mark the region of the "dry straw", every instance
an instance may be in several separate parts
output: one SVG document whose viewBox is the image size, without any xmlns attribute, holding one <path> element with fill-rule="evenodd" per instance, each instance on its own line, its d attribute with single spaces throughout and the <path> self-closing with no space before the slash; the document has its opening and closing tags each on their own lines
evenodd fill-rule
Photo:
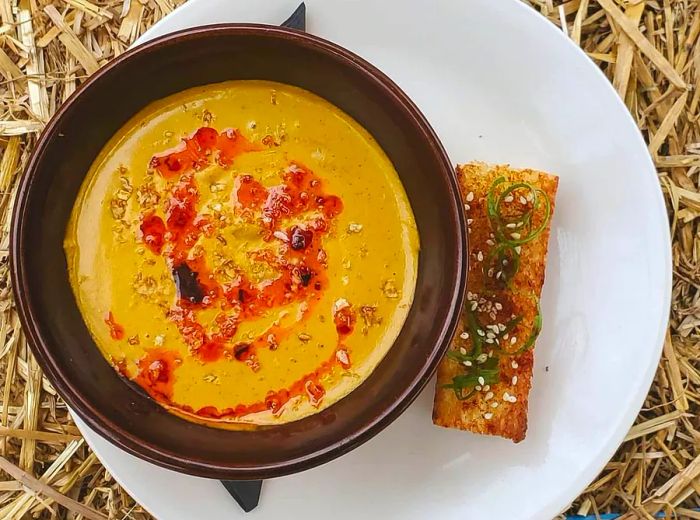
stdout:
<svg viewBox="0 0 700 520">
<path fill-rule="evenodd" d="M 700 236 L 696 218 L 700 216 L 700 106 L 700 48 L 696 45 L 700 29 L 700 9 L 697 0 L 571 0 L 564 2 L 533 0 L 528 3 L 556 24 L 600 66 L 625 102 L 646 138 L 666 197 L 673 238 L 673 302 L 671 322 L 657 376 L 639 417 L 611 462 L 575 502 L 569 513 L 593 514 L 621 511 L 626 519 L 651 518 L 657 512 L 676 513 L 679 518 L 700 518 L 692 509 L 700 507 L 700 303 Z M 0 335 L 0 518 L 145 519 L 149 517 L 115 482 L 85 444 L 62 403 L 29 352 L 14 308 L 8 274 L 9 217 L 19 172 L 24 168 L 38 132 L 58 107 L 86 76 L 120 53 L 149 26 L 176 7 L 182 0 L 0 0 Z"/>
</svg>

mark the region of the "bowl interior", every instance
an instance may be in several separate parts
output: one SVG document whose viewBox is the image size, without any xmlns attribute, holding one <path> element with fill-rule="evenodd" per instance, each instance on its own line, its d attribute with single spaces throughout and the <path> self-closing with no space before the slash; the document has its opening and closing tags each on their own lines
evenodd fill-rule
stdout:
<svg viewBox="0 0 700 520">
<path fill-rule="evenodd" d="M 265 478 L 303 469 L 335 457 L 375 434 L 403 410 L 428 380 L 453 332 L 465 280 L 464 240 L 459 195 L 447 157 L 429 127 L 405 96 L 391 83 L 384 84 L 379 72 L 367 72 L 355 57 L 319 39 L 278 29 L 248 26 L 191 30 L 150 43 L 101 69 L 62 109 L 43 134 L 23 181 L 15 209 L 13 233 L 13 276 L 21 315 L 31 344 L 45 371 L 72 408 L 93 427 L 117 445 L 147 460 L 181 471 L 216 478 Z M 69 215 L 86 172 L 105 143 L 134 114 L 150 102 L 188 88 L 233 79 L 267 79 L 299 86 L 322 96 L 351 115 L 376 138 L 394 164 L 406 190 L 416 218 L 421 242 L 418 277 L 414 303 L 402 332 L 389 353 L 366 382 L 341 401 L 318 414 L 293 423 L 252 431 L 228 431 L 197 425 L 175 417 L 116 374 L 97 349 L 80 315 L 69 283 L 62 243 Z"/>
</svg>

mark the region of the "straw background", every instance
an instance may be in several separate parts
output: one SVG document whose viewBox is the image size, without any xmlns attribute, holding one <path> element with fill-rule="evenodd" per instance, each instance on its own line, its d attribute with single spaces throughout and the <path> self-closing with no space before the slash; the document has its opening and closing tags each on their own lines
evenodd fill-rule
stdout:
<svg viewBox="0 0 700 520">
<path fill-rule="evenodd" d="M 700 123 L 700 52 L 697 41 L 700 30 L 700 6 L 697 0 L 533 0 L 528 3 L 558 26 L 601 67 L 629 108 L 647 140 L 665 194 L 673 240 L 674 279 L 671 324 L 656 377 L 644 407 L 620 448 L 598 477 L 573 504 L 568 514 L 596 515 L 611 511 L 624 513 L 624 519 L 651 518 L 657 512 L 676 513 L 678 518 L 700 518 L 700 471 L 700 305 L 700 220 Z M 183 0 L 0 0 L 0 519 L 48 518 L 65 519 L 151 519 L 115 482 L 81 438 L 64 405 L 29 352 L 14 307 L 8 272 L 9 215 L 19 174 L 24 169 L 38 133 L 56 109 L 90 73 L 125 50 L 147 28 L 175 8 Z"/>
</svg>

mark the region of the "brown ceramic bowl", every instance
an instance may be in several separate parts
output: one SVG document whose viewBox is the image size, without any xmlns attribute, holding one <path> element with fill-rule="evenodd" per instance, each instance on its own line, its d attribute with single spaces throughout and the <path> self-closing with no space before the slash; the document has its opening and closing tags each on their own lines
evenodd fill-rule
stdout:
<svg viewBox="0 0 700 520">
<path fill-rule="evenodd" d="M 60 109 L 41 136 L 20 185 L 13 216 L 12 238 L 12 278 L 21 319 L 31 346 L 44 371 L 69 406 L 96 431 L 122 449 L 148 461 L 189 474 L 222 479 L 264 479 L 303 470 L 332 459 L 362 444 L 394 420 L 415 398 L 432 375 L 455 330 L 466 281 L 465 236 L 460 196 L 450 161 L 430 125 L 409 98 L 381 72 L 357 56 L 325 40 L 288 29 L 251 25 L 223 25 L 197 28 L 159 38 L 122 55 L 95 73 Z M 366 381 L 344 399 L 316 415 L 291 423 L 249 431 L 228 431 L 190 423 L 167 412 L 134 385 L 122 379 L 104 359 L 85 326 L 70 287 L 62 243 L 69 215 L 86 172 L 105 143 L 125 122 L 148 103 L 188 88 L 231 79 L 267 79 L 307 88 L 344 110 L 373 134 L 395 165 L 414 211 L 421 240 L 418 277 L 414 303 L 402 331 L 386 357 Z"/>
</svg>

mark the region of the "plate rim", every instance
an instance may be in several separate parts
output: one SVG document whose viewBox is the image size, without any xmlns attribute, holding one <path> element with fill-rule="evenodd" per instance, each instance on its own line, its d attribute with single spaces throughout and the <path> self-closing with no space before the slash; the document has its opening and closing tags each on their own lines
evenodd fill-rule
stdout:
<svg viewBox="0 0 700 520">
<path fill-rule="evenodd" d="M 648 364 L 638 386 L 629 394 L 632 405 L 624 410 L 615 429 L 611 431 L 603 449 L 582 469 L 569 487 L 560 489 L 550 500 L 543 504 L 539 512 L 546 517 L 551 517 L 562 512 L 600 472 L 621 444 L 637 416 L 647 396 L 660 362 L 670 317 L 672 282 L 672 266 L 671 235 L 667 221 L 666 204 L 654 164 L 641 131 L 621 98 L 601 69 L 558 27 L 535 9 L 519 0 L 499 0 L 509 9 L 518 10 L 542 31 L 548 33 L 575 54 L 579 64 L 596 77 L 599 84 L 612 98 L 618 112 L 636 141 L 642 161 L 646 164 L 646 171 L 640 171 L 639 176 L 650 175 L 653 180 L 655 206 L 649 209 L 656 213 L 659 223 L 654 233 L 658 235 L 659 245 L 663 245 L 663 252 L 659 254 L 660 260 L 665 266 L 664 276 L 657 281 L 665 288 L 660 306 L 661 315 L 655 340 L 656 349 L 649 349 Z M 190 0 L 153 25 L 131 45 L 140 45 L 165 33 L 177 31 L 167 29 L 172 21 L 198 6 L 205 6 L 218 0 Z M 112 473 L 116 480 L 135 498 L 141 493 L 133 493 L 116 474 Z M 81 430 L 89 445 L 94 449 L 92 439 Z M 109 470 L 111 464 L 102 462 Z M 464 4 L 463 9 L 470 8 Z"/>
</svg>

